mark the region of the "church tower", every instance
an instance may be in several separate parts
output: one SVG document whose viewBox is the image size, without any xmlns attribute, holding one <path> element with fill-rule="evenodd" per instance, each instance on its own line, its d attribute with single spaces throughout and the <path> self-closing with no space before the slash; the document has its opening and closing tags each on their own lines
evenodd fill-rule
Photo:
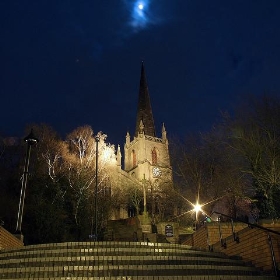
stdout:
<svg viewBox="0 0 280 280">
<path fill-rule="evenodd" d="M 124 170 L 129 173 L 129 175 L 143 182 L 143 180 L 150 183 L 151 186 L 156 186 L 156 184 L 159 188 L 162 183 L 172 185 L 172 171 L 170 162 L 167 133 L 164 124 L 162 125 L 161 136 L 160 138 L 156 137 L 155 127 L 149 93 L 144 65 L 142 61 L 141 70 L 138 103 L 135 132 L 133 140 L 127 131 L 126 142 L 124 146 L 124 153 L 125 157 L 124 162 Z"/>
</svg>

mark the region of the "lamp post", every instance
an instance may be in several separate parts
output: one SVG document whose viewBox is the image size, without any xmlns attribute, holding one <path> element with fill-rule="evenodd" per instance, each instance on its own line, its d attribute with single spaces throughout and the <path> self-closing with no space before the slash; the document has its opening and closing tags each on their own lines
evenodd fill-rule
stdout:
<svg viewBox="0 0 280 280">
<path fill-rule="evenodd" d="M 142 182 L 143 186 L 143 200 L 144 208 L 143 213 L 145 217 L 147 213 L 147 204 L 146 189 L 146 183 L 145 174 L 143 174 L 143 178 Z"/>
<path fill-rule="evenodd" d="M 94 202 L 95 210 L 95 241 L 99 240 L 98 239 L 97 236 L 97 223 L 98 219 L 97 210 L 97 201 L 98 185 L 98 144 L 100 139 L 100 135 L 98 133 L 95 138 L 96 146 L 96 168 L 95 173 L 96 171 L 95 184 L 95 198 Z"/>
<path fill-rule="evenodd" d="M 27 149 L 26 153 L 24 169 L 22 181 L 22 185 L 21 189 L 19 205 L 18 212 L 16 230 L 16 234 L 22 234 L 21 228 L 22 222 L 23 213 L 25 196 L 26 189 L 28 176 L 29 170 L 28 172 L 29 166 L 29 162 L 30 158 L 31 148 L 32 145 L 37 143 L 38 141 L 38 139 L 34 136 L 33 131 L 33 129 L 31 129 L 31 131 L 24 139 L 24 140 L 27 144 Z"/>
</svg>

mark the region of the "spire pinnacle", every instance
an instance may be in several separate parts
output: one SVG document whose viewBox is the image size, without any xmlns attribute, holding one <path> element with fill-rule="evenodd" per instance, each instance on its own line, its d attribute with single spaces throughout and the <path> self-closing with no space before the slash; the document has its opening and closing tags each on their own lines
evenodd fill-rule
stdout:
<svg viewBox="0 0 280 280">
<path fill-rule="evenodd" d="M 141 73 L 139 91 L 138 104 L 137 117 L 136 124 L 135 135 L 137 138 L 140 128 L 141 120 L 144 126 L 144 131 L 145 135 L 147 135 L 155 137 L 155 129 L 154 122 L 151 105 L 146 76 L 144 65 L 144 62 L 142 61 L 141 69 Z"/>
</svg>

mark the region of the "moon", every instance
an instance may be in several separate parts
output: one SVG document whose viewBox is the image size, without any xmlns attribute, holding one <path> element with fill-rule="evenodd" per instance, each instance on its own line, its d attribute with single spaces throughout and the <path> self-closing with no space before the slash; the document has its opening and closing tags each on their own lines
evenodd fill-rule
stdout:
<svg viewBox="0 0 280 280">
<path fill-rule="evenodd" d="M 131 12 L 129 24 L 132 28 L 132 33 L 136 33 L 145 29 L 149 27 L 149 25 L 154 24 L 153 17 L 153 13 L 150 9 L 150 4 L 153 0 L 124 0 L 128 7 Z"/>
<path fill-rule="evenodd" d="M 133 34 L 137 33 L 146 29 L 150 27 L 149 26 L 153 25 L 153 26 L 161 24 L 164 21 L 158 13 L 154 9 L 156 4 L 155 2 L 153 6 L 152 3 L 157 1 L 149 0 L 122 0 L 125 4 L 128 12 L 130 12 L 130 16 L 129 16 L 127 24 L 126 24 L 129 29 L 125 32 L 127 37 L 127 33 L 130 32 Z"/>
</svg>

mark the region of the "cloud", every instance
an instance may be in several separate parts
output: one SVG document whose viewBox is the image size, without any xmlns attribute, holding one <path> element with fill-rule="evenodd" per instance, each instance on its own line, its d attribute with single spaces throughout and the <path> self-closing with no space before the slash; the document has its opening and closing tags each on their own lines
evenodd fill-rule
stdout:
<svg viewBox="0 0 280 280">
<path fill-rule="evenodd" d="M 153 25 L 157 25 L 163 22 L 163 21 L 154 9 L 150 0 L 138 0 L 134 1 L 124 0 L 124 3 L 128 12 L 129 12 L 129 18 L 128 23 L 127 23 L 130 28 L 129 32 L 132 34 L 137 33 L 148 28 Z"/>
</svg>

